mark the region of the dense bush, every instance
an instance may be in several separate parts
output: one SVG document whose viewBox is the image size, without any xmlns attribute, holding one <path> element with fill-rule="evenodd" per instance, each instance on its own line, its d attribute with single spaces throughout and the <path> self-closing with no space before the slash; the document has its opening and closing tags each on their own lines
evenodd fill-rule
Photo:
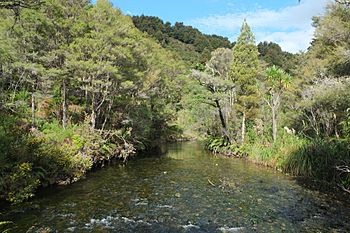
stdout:
<svg viewBox="0 0 350 233">
<path fill-rule="evenodd" d="M 135 25 L 140 31 L 147 33 L 156 39 L 162 46 L 175 52 L 189 65 L 194 65 L 197 63 L 204 63 L 209 60 L 211 52 L 218 48 L 230 48 L 234 45 L 227 38 L 215 35 L 206 35 L 191 26 L 187 26 L 182 23 L 176 22 L 173 26 L 168 22 L 164 23 L 160 18 L 152 16 L 146 16 L 142 15 L 140 16 L 133 16 L 132 18 Z"/>
<path fill-rule="evenodd" d="M 98 0 L 95 4 L 79 0 L 67 1 L 41 1 L 36 8 L 26 7 L 20 10 L 20 17 L 14 18 L 8 7 L 0 6 L 0 173 L 0 198 L 16 203 L 30 198 L 38 187 L 57 183 L 66 184 L 80 179 L 90 169 L 114 158 L 125 160 L 137 150 L 144 150 L 156 146 L 160 139 L 177 136 L 177 127 L 173 127 L 176 119 L 177 105 L 182 96 L 181 90 L 186 80 L 181 77 L 184 70 L 184 63 L 172 52 L 165 49 L 152 38 L 137 29 L 129 16 L 125 16 L 107 0 Z"/>
<path fill-rule="evenodd" d="M 124 160 L 135 153 L 133 145 L 125 140 L 122 135 L 115 132 L 113 137 L 106 139 L 102 133 L 98 131 L 92 131 L 89 125 L 85 124 L 77 126 L 73 125 L 63 129 L 57 122 L 44 124 L 41 129 L 30 132 L 26 132 L 27 128 L 13 129 L 13 124 L 4 124 L 2 121 L 2 132 L 6 132 L 6 135 L 2 135 L 1 146 L 2 153 L 1 160 L 2 164 L 0 172 L 0 196 L 14 203 L 23 201 L 33 196 L 36 189 L 41 186 L 45 186 L 59 183 L 65 184 L 77 181 L 88 171 L 95 165 L 97 165 L 113 158 L 119 158 Z M 5 121 L 6 117 L 1 118 Z"/>
<path fill-rule="evenodd" d="M 226 156 L 233 157 L 243 157 L 246 155 L 245 153 L 239 145 L 235 143 L 230 143 L 223 137 L 220 138 L 216 137 L 208 137 L 205 141 L 206 148 L 214 153 L 217 153 L 222 154 Z"/>
</svg>

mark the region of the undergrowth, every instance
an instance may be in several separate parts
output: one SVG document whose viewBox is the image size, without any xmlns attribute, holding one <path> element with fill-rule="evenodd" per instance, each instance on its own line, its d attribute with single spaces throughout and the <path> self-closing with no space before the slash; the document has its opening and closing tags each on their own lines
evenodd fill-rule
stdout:
<svg viewBox="0 0 350 233">
<path fill-rule="evenodd" d="M 0 125 L 0 160 L 1 164 L 0 171 L 0 198 L 5 199 L 12 203 L 18 203 L 33 197 L 38 187 L 56 184 L 66 184 L 74 182 L 82 178 L 86 172 L 90 170 L 93 166 L 115 158 L 125 160 L 136 152 L 133 144 L 124 139 L 120 132 L 102 132 L 95 130 L 91 130 L 88 124 L 77 125 L 70 125 L 64 129 L 57 122 L 47 123 L 37 129 L 33 130 L 24 122 L 18 119 L 12 119 L 2 118 Z M 17 121 L 15 125 L 13 121 Z"/>
</svg>

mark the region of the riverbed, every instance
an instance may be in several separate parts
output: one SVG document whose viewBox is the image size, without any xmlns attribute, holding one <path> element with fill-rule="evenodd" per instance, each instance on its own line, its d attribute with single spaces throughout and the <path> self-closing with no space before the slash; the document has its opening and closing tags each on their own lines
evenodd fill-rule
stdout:
<svg viewBox="0 0 350 233">
<path fill-rule="evenodd" d="M 200 143 L 194 142 L 170 144 L 166 156 L 148 156 L 130 161 L 125 164 L 115 164 L 89 173 L 85 179 L 69 186 L 49 188 L 38 193 L 36 197 L 28 202 L 17 206 L 7 206 L 2 209 L 2 219 L 13 221 L 16 225 L 15 232 L 39 232 L 45 229 L 52 232 L 350 232 L 350 203 L 341 201 L 322 193 L 302 187 L 293 179 L 273 170 L 257 166 L 242 159 L 233 159 L 216 156 L 207 152 Z"/>
</svg>

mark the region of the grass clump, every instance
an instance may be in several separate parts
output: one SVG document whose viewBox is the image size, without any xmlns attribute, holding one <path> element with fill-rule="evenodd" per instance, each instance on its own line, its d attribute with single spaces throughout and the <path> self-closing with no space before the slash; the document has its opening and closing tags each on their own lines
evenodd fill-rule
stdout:
<svg viewBox="0 0 350 233">
<path fill-rule="evenodd" d="M 281 131 L 278 140 L 274 143 L 270 142 L 269 138 L 260 137 L 260 139 L 250 141 L 243 146 L 242 149 L 248 156 L 246 157 L 253 162 L 267 166 L 269 166 L 294 176 L 301 176 L 331 182 L 336 182 L 341 184 L 345 187 L 349 187 L 350 181 L 348 171 L 343 169 L 348 167 L 350 163 L 349 144 L 347 141 L 334 139 L 311 139 L 288 133 Z M 342 172 L 339 168 L 343 168 Z"/>
</svg>

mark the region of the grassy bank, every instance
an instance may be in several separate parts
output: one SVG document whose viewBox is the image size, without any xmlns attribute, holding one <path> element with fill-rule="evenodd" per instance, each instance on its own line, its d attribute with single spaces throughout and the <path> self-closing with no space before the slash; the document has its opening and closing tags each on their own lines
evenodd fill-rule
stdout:
<svg viewBox="0 0 350 233">
<path fill-rule="evenodd" d="M 229 145 L 220 139 L 211 139 L 207 144 L 208 148 L 215 152 L 231 156 L 233 155 L 242 156 L 255 163 L 271 167 L 288 174 L 295 176 L 305 177 L 333 183 L 340 186 L 344 189 L 348 190 L 350 186 L 350 174 L 347 169 L 350 163 L 350 146 L 347 140 L 329 139 L 310 139 L 292 134 L 282 133 L 275 143 L 271 143 L 271 139 L 262 137 L 249 138 L 243 146 L 239 147 L 236 145 Z"/>
</svg>

